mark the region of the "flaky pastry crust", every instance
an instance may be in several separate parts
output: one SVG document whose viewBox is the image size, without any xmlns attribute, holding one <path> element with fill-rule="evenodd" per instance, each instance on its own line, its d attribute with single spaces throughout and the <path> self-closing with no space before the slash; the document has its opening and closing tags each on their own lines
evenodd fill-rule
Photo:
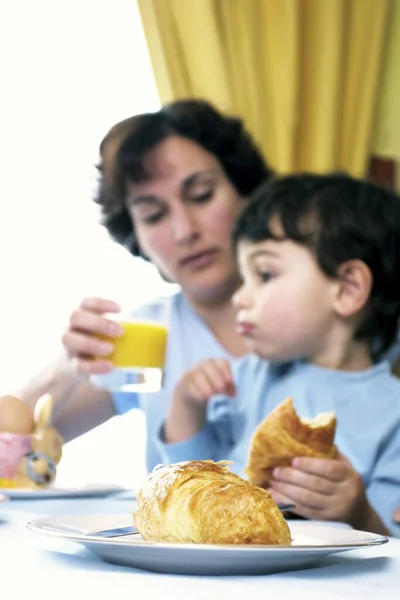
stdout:
<svg viewBox="0 0 400 600">
<path fill-rule="evenodd" d="M 283 516 L 268 491 L 253 486 L 229 470 L 229 461 L 223 461 L 216 463 L 212 461 L 188 461 L 166 466 L 162 466 L 151 473 L 146 483 L 138 494 L 137 500 L 138 508 L 134 512 L 134 524 L 144 539 L 151 541 L 215 544 L 248 544 L 289 545 L 291 540 L 289 528 Z"/>
</svg>

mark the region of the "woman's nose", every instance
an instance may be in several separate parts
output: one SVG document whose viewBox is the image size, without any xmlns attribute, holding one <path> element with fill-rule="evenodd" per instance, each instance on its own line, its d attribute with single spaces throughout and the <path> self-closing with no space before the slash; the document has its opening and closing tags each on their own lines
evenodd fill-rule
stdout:
<svg viewBox="0 0 400 600">
<path fill-rule="evenodd" d="M 189 243 L 194 241 L 199 235 L 199 229 L 197 221 L 191 213 L 191 211 L 185 207 L 181 207 L 176 210 L 173 216 L 173 229 L 175 241 L 178 243 Z"/>
</svg>

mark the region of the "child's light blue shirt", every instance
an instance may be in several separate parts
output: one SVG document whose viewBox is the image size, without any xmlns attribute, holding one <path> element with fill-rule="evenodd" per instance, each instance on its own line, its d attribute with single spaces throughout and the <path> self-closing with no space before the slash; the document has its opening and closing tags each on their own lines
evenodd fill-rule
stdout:
<svg viewBox="0 0 400 600">
<path fill-rule="evenodd" d="M 233 363 L 234 375 L 238 390 L 235 398 L 216 397 L 209 401 L 206 427 L 194 437 L 182 443 L 174 444 L 164 444 L 159 434 L 155 442 L 165 464 L 195 459 L 234 460 L 232 470 L 242 476 L 247 458 L 250 439 L 256 427 L 266 415 L 290 395 L 301 418 L 313 418 L 319 413 L 335 410 L 337 417 L 337 429 L 335 441 L 340 452 L 346 456 L 363 478 L 370 502 L 390 530 L 400 536 L 400 526 L 393 523 L 391 519 L 394 511 L 400 504 L 400 380 L 390 374 L 390 364 L 383 362 L 364 372 L 344 372 L 325 369 L 303 362 L 274 365 L 251 356 Z"/>
</svg>

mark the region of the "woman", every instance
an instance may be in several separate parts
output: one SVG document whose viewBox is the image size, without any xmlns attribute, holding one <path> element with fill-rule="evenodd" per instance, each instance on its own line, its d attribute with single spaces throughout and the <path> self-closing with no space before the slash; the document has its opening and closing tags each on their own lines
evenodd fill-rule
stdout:
<svg viewBox="0 0 400 600">
<path fill-rule="evenodd" d="M 70 318 L 70 326 L 62 339 L 68 354 L 28 383 L 19 393 L 32 406 L 43 392 L 52 392 L 56 406 L 54 424 L 67 441 L 113 416 L 139 404 L 145 410 L 149 441 L 164 419 L 175 382 L 189 367 L 209 356 L 228 358 L 239 356 L 245 352 L 243 341 L 234 329 L 234 309 L 230 298 L 238 286 L 239 280 L 230 241 L 232 226 L 251 192 L 272 173 L 240 120 L 220 114 L 208 103 L 201 101 L 179 101 L 166 106 L 157 112 L 136 116 L 117 125 L 107 134 L 101 145 L 100 185 L 96 200 L 101 207 L 104 224 L 113 238 L 130 249 L 133 254 L 143 256 L 154 263 L 165 278 L 180 284 L 181 292 L 172 299 L 172 320 L 168 344 L 165 385 L 161 392 L 147 395 L 113 394 L 93 387 L 86 376 L 91 373 L 105 373 L 112 368 L 106 357 L 113 348 L 94 338 L 93 333 L 119 334 L 114 324 L 102 316 L 105 312 L 117 311 L 119 307 L 113 302 L 97 298 L 86 299 Z M 160 460 L 157 449 L 148 441 L 147 466 L 149 470 Z M 104 360 L 92 361 L 92 355 L 104 355 Z"/>
</svg>

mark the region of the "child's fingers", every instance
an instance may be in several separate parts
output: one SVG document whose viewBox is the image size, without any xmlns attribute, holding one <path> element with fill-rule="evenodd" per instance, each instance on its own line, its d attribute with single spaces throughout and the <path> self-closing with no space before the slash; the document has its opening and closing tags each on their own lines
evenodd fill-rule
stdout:
<svg viewBox="0 0 400 600">
<path fill-rule="evenodd" d="M 276 504 L 292 504 L 293 500 L 287 496 L 280 492 L 271 488 L 267 489 L 271 494 L 272 498 Z"/>
<path fill-rule="evenodd" d="M 191 371 L 186 381 L 186 388 L 190 396 L 201 400 L 205 400 L 216 394 L 225 394 L 234 395 L 235 388 L 229 363 L 222 359 L 211 359 L 200 364 Z"/>
<path fill-rule="evenodd" d="M 327 501 L 327 497 L 319 493 L 288 483 L 284 483 L 279 481 L 273 480 L 271 483 L 271 490 L 289 498 L 291 502 L 296 503 L 296 512 L 300 505 L 315 510 L 321 510 L 325 508 Z"/>
<path fill-rule="evenodd" d="M 226 381 L 233 382 L 233 376 L 231 367 L 230 362 L 224 359 L 217 359 L 214 364 L 217 368 Z"/>
<path fill-rule="evenodd" d="M 219 361 L 211 361 L 205 364 L 205 372 L 210 383 L 217 392 L 224 390 L 226 383 L 226 376 L 223 368 Z"/>
<path fill-rule="evenodd" d="M 329 496 L 334 494 L 336 489 L 336 484 L 330 480 L 304 472 L 292 467 L 276 467 L 273 471 L 273 476 L 275 481 L 279 481 L 283 483 L 288 483 L 320 494 Z"/>
<path fill-rule="evenodd" d="M 328 459 L 309 457 L 296 457 L 292 462 L 293 467 L 306 473 L 318 476 L 335 482 L 339 482 L 343 480 L 349 467 L 347 463 L 340 459 Z"/>
<path fill-rule="evenodd" d="M 217 393 L 222 393 L 235 394 L 235 385 L 232 374 L 231 367 L 228 361 L 223 359 L 217 359 L 207 363 L 207 372 L 209 377 L 214 383 Z"/>
<path fill-rule="evenodd" d="M 210 382 L 206 372 L 198 370 L 192 377 L 189 386 L 189 391 L 191 396 L 196 398 L 200 400 L 206 400 L 210 397 L 215 393 L 212 383 Z"/>
</svg>

